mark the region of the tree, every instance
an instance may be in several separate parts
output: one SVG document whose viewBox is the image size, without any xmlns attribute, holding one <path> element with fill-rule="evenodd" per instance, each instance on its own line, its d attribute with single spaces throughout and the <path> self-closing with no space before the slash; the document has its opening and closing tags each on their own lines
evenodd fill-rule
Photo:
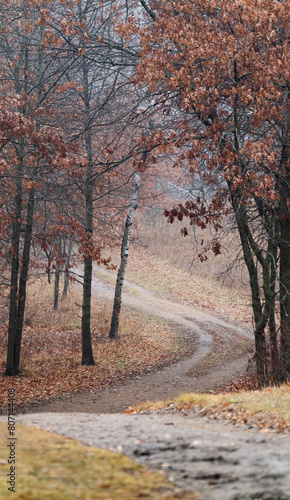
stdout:
<svg viewBox="0 0 290 500">
<path fill-rule="evenodd" d="M 129 78 L 122 74 L 122 65 L 119 54 L 120 49 L 117 50 L 117 58 L 111 46 L 114 42 L 110 25 L 114 12 L 111 8 L 111 2 L 100 5 L 96 2 L 84 1 L 78 3 L 77 9 L 74 4 L 69 4 L 66 14 L 68 28 L 77 27 L 73 37 L 68 41 L 64 32 L 64 37 L 67 47 L 75 61 L 75 65 L 71 74 L 74 80 L 80 82 L 80 88 L 74 96 L 73 105 L 80 114 L 74 122 L 76 129 L 76 134 L 81 140 L 81 147 L 80 151 L 83 156 L 83 176 L 78 181 L 83 212 L 81 216 L 83 229 L 80 248 L 84 264 L 82 315 L 82 364 L 91 365 L 95 364 L 93 356 L 91 340 L 91 293 L 93 266 L 93 261 L 106 263 L 101 257 L 101 252 L 106 238 L 97 221 L 98 202 L 100 198 L 102 207 L 108 208 L 104 202 L 109 196 L 112 188 L 109 183 L 112 174 L 125 159 L 115 160 L 113 153 L 116 149 L 120 159 L 122 128 L 127 122 L 128 111 L 120 106 L 116 110 L 116 104 L 120 105 L 123 94 L 123 88 Z M 98 237 L 93 237 L 98 229 Z M 102 42 L 105 35 L 107 42 Z M 115 184 L 114 191 L 119 190 Z"/>
<path fill-rule="evenodd" d="M 3 125 L 2 152 L 3 179 L 1 192 L 6 190 L 9 194 L 5 212 L 5 228 L 11 228 L 11 260 L 9 340 L 6 375 L 18 374 L 19 368 L 21 337 L 25 306 L 26 285 L 31 264 L 30 255 L 32 244 L 39 262 L 44 252 L 47 259 L 47 272 L 50 279 L 51 268 L 55 270 L 55 308 L 58 304 L 59 273 L 68 271 L 66 260 L 72 249 L 67 254 L 63 252 L 65 238 L 75 239 L 84 262 L 84 271 L 82 317 L 82 364 L 94 364 L 90 333 L 90 313 L 92 266 L 93 260 L 106 263 L 101 257 L 102 248 L 112 233 L 108 224 L 127 207 L 127 194 L 121 206 L 119 201 L 124 195 L 124 186 L 131 178 L 131 169 L 126 172 L 125 164 L 134 154 L 142 151 L 142 147 L 135 143 L 133 138 L 140 136 L 140 129 L 132 131 L 139 118 L 137 111 L 143 96 L 129 79 L 138 53 L 124 44 L 123 39 L 113 29 L 114 19 L 119 16 L 126 17 L 126 5 L 121 3 L 117 7 L 109 0 L 101 4 L 95 1 L 37 2 L 28 1 L 1 5 L 1 20 L 3 27 L 0 47 L 2 98 L 7 110 L 11 110 L 16 122 Z"/>
<path fill-rule="evenodd" d="M 1 21 L 5 26 L 1 32 L 0 54 L 1 68 L 1 149 L 2 165 L 5 172 L 1 180 L 3 187 L 7 194 L 6 213 L 9 220 L 10 238 L 11 243 L 9 248 L 10 262 L 10 297 L 6 375 L 16 375 L 19 371 L 21 345 L 31 247 L 34 236 L 33 231 L 37 200 L 37 194 L 45 177 L 55 170 L 67 167 L 67 147 L 60 134 L 55 133 L 54 121 L 58 102 L 61 97 L 61 90 L 59 86 L 64 69 L 59 47 L 55 45 L 47 47 L 51 40 L 49 32 L 42 27 L 42 14 L 33 2 L 25 1 L 17 4 L 9 2 L 5 5 L 1 5 Z"/>
<path fill-rule="evenodd" d="M 9 250 L 11 258 L 10 299 L 6 375 L 16 375 L 19 371 L 21 343 L 26 297 L 26 286 L 28 274 L 34 217 L 35 201 L 35 195 L 38 182 L 37 178 L 40 168 L 52 168 L 56 158 L 59 164 L 64 153 L 64 145 L 59 136 L 55 137 L 48 131 L 43 130 L 39 132 L 36 124 L 30 119 L 25 119 L 21 113 L 3 113 L 1 118 L 2 132 L 1 140 L 3 144 L 2 154 L 5 159 L 6 176 L 9 180 L 8 188 L 14 195 L 11 200 L 13 210 L 10 216 L 12 221 L 12 231 L 11 244 Z M 28 171 L 24 159 L 28 154 L 33 166 Z M 26 204 L 26 215 L 24 218 L 22 212 Z M 15 157 L 11 149 L 15 148 L 16 152 Z M 21 245 L 21 234 L 23 230 L 23 241 Z M 59 147 L 61 147 L 61 153 L 59 156 Z M 4 162 L 2 158 L 2 166 Z M 14 160 L 16 164 L 14 168 Z"/>
<path fill-rule="evenodd" d="M 130 182 L 132 171 L 129 163 L 134 154 L 143 152 L 143 146 L 133 139 L 140 137 L 138 108 L 143 98 L 142 93 L 136 91 L 130 79 L 134 65 L 131 60 L 136 58 L 136 53 L 125 45 L 114 29 L 114 21 L 119 15 L 124 16 L 127 8 L 126 4 L 113 5 L 112 1 L 101 3 L 89 0 L 83 0 L 76 5 L 72 2 L 67 2 L 60 34 L 73 63 L 71 70 L 67 72 L 68 80 L 78 82 L 79 87 L 70 91 L 70 112 L 71 134 L 78 139 L 82 166 L 76 171 L 75 180 L 80 192 L 73 194 L 74 199 L 78 199 L 81 207 L 77 219 L 81 227 L 79 252 L 83 257 L 84 265 L 82 316 L 82 364 L 93 365 L 94 361 L 91 342 L 91 292 L 93 261 L 107 263 L 101 256 L 103 247 L 108 241 L 110 237 L 116 239 L 117 231 L 113 232 L 110 226 L 127 207 L 126 183 Z M 58 20 L 49 20 L 51 26 L 57 26 Z"/>
<path fill-rule="evenodd" d="M 131 197 L 129 209 L 125 224 L 122 242 L 121 253 L 121 262 L 119 267 L 115 289 L 114 301 L 109 336 L 110 339 L 116 339 L 118 335 L 119 320 L 122 300 L 122 292 L 128 259 L 129 247 L 131 232 L 134 220 L 135 213 L 138 207 L 137 201 L 141 178 L 141 173 L 138 169 L 134 175 L 133 180 Z M 147 150 L 144 150 L 142 157 L 142 163 L 145 164 L 147 155 Z"/>
<path fill-rule="evenodd" d="M 217 256 L 221 250 L 218 236 L 223 217 L 233 213 L 239 233 L 244 259 L 248 270 L 251 289 L 255 334 L 257 372 L 260 385 L 269 383 L 270 378 L 280 382 L 286 379 L 290 371 L 290 280 L 290 210 L 289 174 L 290 120 L 289 81 L 290 61 L 288 31 L 290 16 L 287 1 L 268 0 L 210 1 L 202 4 L 194 0 L 177 1 L 151 4 L 148 23 L 133 21 L 121 28 L 130 38 L 130 32 L 139 33 L 142 49 L 136 80 L 141 85 L 146 83 L 151 91 L 163 95 L 163 109 L 172 115 L 172 122 L 178 122 L 179 131 L 172 126 L 167 135 L 167 141 L 181 151 L 176 165 L 188 164 L 193 175 L 202 175 L 205 183 L 213 187 L 212 199 L 200 199 L 182 204 L 167 212 L 170 222 L 176 218 L 190 217 L 190 223 L 204 227 L 211 223 L 217 232 L 212 249 Z M 266 327 L 270 328 L 271 356 L 269 361 L 266 338 Z M 280 314 L 278 320 L 275 308 L 277 299 L 280 305 Z"/>
</svg>

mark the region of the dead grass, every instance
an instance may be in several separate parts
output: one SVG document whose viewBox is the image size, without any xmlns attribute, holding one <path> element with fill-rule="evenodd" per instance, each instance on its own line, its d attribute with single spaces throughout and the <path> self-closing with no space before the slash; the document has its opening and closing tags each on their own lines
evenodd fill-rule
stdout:
<svg viewBox="0 0 290 500">
<path fill-rule="evenodd" d="M 127 273 L 127 277 L 137 283 L 159 293 L 170 300 L 181 302 L 200 308 L 248 328 L 252 330 L 252 315 L 250 293 L 247 271 L 239 253 L 239 235 L 230 226 L 230 221 L 225 222 L 225 228 L 221 234 L 212 234 L 210 228 L 203 230 L 190 226 L 189 234 L 186 238 L 181 235 L 180 230 L 186 225 L 186 221 L 169 224 L 163 214 L 163 210 L 153 208 L 139 215 L 138 224 L 133 233 L 133 243 L 130 248 Z M 222 254 L 215 257 L 211 251 L 207 252 L 208 259 L 201 264 L 197 254 L 202 251 L 213 237 L 218 237 L 222 244 Z M 113 253 L 114 264 L 118 264 L 119 258 L 119 250 L 115 249 Z M 204 244 L 200 246 L 202 239 Z"/>
<path fill-rule="evenodd" d="M 16 469 L 16 492 L 8 491 L 7 474 L 10 470 L 8 463 L 9 450 L 6 445 L 8 433 L 7 425 L 0 421 L 0 433 L 2 437 L 0 448 L 0 495 L 3 500 L 13 498 L 19 500 L 66 500 L 112 500 L 142 498 L 154 500 L 165 499 L 194 499 L 195 495 L 177 488 L 164 478 L 162 474 L 149 471 L 140 465 L 136 464 L 123 455 L 92 448 L 55 434 L 17 424 Z"/>
<path fill-rule="evenodd" d="M 158 318 L 149 317 L 123 309 L 120 321 L 120 338 L 113 342 L 108 339 L 111 312 L 106 303 L 92 300 L 92 342 L 96 366 L 81 366 L 81 356 L 80 309 L 76 304 L 81 303 L 81 288 L 76 284 L 72 286 L 67 300 L 60 303 L 59 311 L 52 311 L 53 286 L 42 283 L 35 283 L 29 287 L 26 323 L 23 334 L 21 361 L 21 374 L 15 378 L 0 376 L 0 403 L 3 412 L 7 406 L 7 389 L 13 384 L 17 393 L 17 406 L 24 406 L 30 403 L 80 391 L 92 390 L 113 384 L 128 377 L 146 372 L 174 361 L 188 352 L 188 345 L 182 342 L 175 327 Z M 2 325 L 0 333 L 0 361 L 3 373 L 5 369 L 7 341 L 6 327 Z"/>
<path fill-rule="evenodd" d="M 232 421 L 238 426 L 247 424 L 258 428 L 267 432 L 271 431 L 278 432 L 290 433 L 290 385 L 289 383 L 279 387 L 273 387 L 261 390 L 232 392 L 228 393 L 212 394 L 204 394 L 190 393 L 184 394 L 174 400 L 159 402 L 149 402 L 132 408 L 130 412 L 149 411 L 158 410 L 167 408 L 173 411 L 191 411 L 200 415 L 226 419 Z"/>
<path fill-rule="evenodd" d="M 151 208 L 139 214 L 137 227 L 134 233 L 136 243 L 147 250 L 151 254 L 157 256 L 187 273 L 202 277 L 208 277 L 237 290 L 244 292 L 249 290 L 247 270 L 240 253 L 239 234 L 233 227 L 233 222 L 229 219 L 223 221 L 223 229 L 217 233 L 210 226 L 203 230 L 195 226 L 190 226 L 186 218 L 181 222 L 177 220 L 172 224 L 168 223 L 162 209 Z M 221 243 L 221 254 L 216 257 L 210 249 L 206 254 L 207 260 L 201 263 L 198 254 L 204 252 L 205 248 L 210 248 L 210 242 L 214 239 Z M 188 236 L 184 237 L 181 233 L 181 228 L 188 227 Z"/>
<path fill-rule="evenodd" d="M 130 257 L 128 263 L 127 278 L 144 287 L 157 292 L 162 296 L 174 302 L 179 302 L 194 306 L 216 315 L 245 328 L 252 329 L 252 314 L 251 307 L 247 293 L 240 291 L 234 290 L 230 287 L 218 283 L 216 279 L 204 276 L 201 280 L 200 276 L 188 273 L 159 257 L 151 254 L 143 248 L 132 246 L 130 250 Z"/>
<path fill-rule="evenodd" d="M 226 329 L 223 327 L 223 333 L 219 332 L 217 327 L 207 323 L 207 332 L 211 334 L 213 343 L 210 351 L 207 355 L 197 362 L 194 365 L 187 373 L 188 376 L 197 378 L 212 372 L 215 368 L 218 370 L 220 366 L 224 366 L 247 355 L 250 359 L 253 344 L 252 340 L 243 336 L 236 335 L 233 340 L 230 336 L 225 336 L 224 333 Z"/>
</svg>

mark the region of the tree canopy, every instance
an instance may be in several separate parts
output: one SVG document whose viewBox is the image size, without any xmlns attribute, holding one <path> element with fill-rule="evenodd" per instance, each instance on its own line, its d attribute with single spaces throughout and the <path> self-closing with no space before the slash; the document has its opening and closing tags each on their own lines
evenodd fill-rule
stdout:
<svg viewBox="0 0 290 500">
<path fill-rule="evenodd" d="M 163 94 L 163 110 L 172 115 L 172 127 L 164 139 L 180 150 L 176 165 L 189 165 L 193 176 L 201 174 L 205 183 L 212 186 L 211 197 L 181 204 L 166 212 L 170 222 L 189 216 L 191 223 L 204 227 L 213 223 L 217 233 L 212 249 L 216 255 L 220 252 L 218 232 L 225 216 L 234 213 L 251 285 L 253 313 L 255 326 L 256 356 L 260 384 L 267 383 L 270 377 L 281 380 L 286 378 L 290 368 L 290 211 L 290 167 L 289 158 L 290 136 L 290 66 L 289 33 L 290 15 L 288 1 L 264 0 L 210 0 L 206 3 L 195 0 L 179 0 L 172 2 L 151 2 L 153 15 L 149 13 L 148 23 L 144 25 L 143 19 L 135 17 L 127 27 L 123 26 L 124 33 L 138 32 L 141 40 L 141 60 L 137 67 L 136 83 L 146 84 L 153 94 Z M 266 326 L 270 329 L 271 345 L 271 362 L 268 358 L 265 333 Z M 276 300 L 281 308 L 276 315 Z"/>
</svg>

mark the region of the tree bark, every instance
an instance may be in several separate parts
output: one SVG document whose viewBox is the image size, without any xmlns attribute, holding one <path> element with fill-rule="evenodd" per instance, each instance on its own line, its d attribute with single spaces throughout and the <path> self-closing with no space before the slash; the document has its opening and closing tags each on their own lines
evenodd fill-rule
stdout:
<svg viewBox="0 0 290 500">
<path fill-rule="evenodd" d="M 54 275 L 54 303 L 53 308 L 55 311 L 58 310 L 59 300 L 59 296 L 60 276 L 60 271 L 61 273 L 60 265 L 58 260 L 57 258 L 56 265 Z M 58 240 L 58 258 L 62 260 L 62 241 L 60 237 Z"/>
<path fill-rule="evenodd" d="M 236 218 L 239 233 L 245 262 L 248 270 L 252 297 L 252 308 L 254 316 L 254 320 L 255 328 L 254 332 L 255 340 L 255 358 L 257 370 L 257 374 L 259 386 L 262 387 L 268 384 L 269 380 L 267 356 L 267 351 L 265 329 L 268 319 L 263 312 L 263 308 L 261 303 L 261 299 L 259 281 L 257 270 L 254 259 L 253 252 L 249 239 L 250 235 L 250 229 L 248 225 L 247 216 L 245 209 L 239 201 L 240 197 L 237 193 L 232 193 L 232 204 Z"/>
<path fill-rule="evenodd" d="M 289 209 L 287 205 L 287 200 L 290 199 L 290 173 L 288 172 L 281 184 L 281 206 L 280 229 L 280 303 L 281 325 L 281 360 L 283 376 L 285 380 L 290 376 L 290 218 Z"/>
<path fill-rule="evenodd" d="M 58 267 L 55 271 L 54 290 L 54 309 L 55 311 L 58 310 L 59 296 L 59 291 L 60 275 L 60 271 Z"/>
<path fill-rule="evenodd" d="M 267 258 L 269 265 L 270 278 L 269 281 L 269 295 L 270 299 L 269 310 L 269 318 L 268 322 L 270 338 L 271 371 L 271 379 L 272 383 L 281 383 L 281 364 L 278 345 L 277 330 L 275 315 L 276 288 L 277 278 L 278 248 L 278 227 L 277 214 L 275 209 L 272 209 L 271 226 L 268 235 L 268 253 Z"/>
<path fill-rule="evenodd" d="M 92 142 L 91 120 L 90 111 L 90 102 L 89 83 L 87 62 L 84 56 L 82 62 L 82 67 L 84 91 L 84 99 L 86 115 L 85 145 L 86 149 L 87 163 L 85 183 L 85 221 L 86 245 L 84 259 L 84 271 L 83 292 L 82 315 L 82 365 L 95 365 L 92 348 L 91 337 L 91 286 L 92 280 L 93 260 L 91 254 L 91 247 L 93 231 L 93 165 Z"/>
<path fill-rule="evenodd" d="M 110 339 L 116 339 L 118 335 L 119 321 L 122 299 L 122 292 L 126 268 L 127 266 L 130 238 L 134 217 L 137 207 L 137 198 L 140 185 L 141 174 L 138 170 L 134 176 L 130 205 L 128 215 L 126 220 L 121 249 L 121 262 L 119 267 L 115 289 L 114 303 L 109 336 Z M 146 161 L 147 152 L 145 150 L 142 160 Z"/>
<path fill-rule="evenodd" d="M 16 193 L 14 201 L 15 211 L 12 233 L 12 240 L 11 245 L 12 249 L 11 270 L 10 293 L 9 321 L 8 330 L 8 345 L 7 352 L 6 375 L 11 376 L 16 375 L 18 372 L 15 356 L 16 328 L 17 326 L 17 308 L 18 286 L 19 260 L 19 248 L 20 240 L 21 222 L 22 200 L 22 189 L 23 167 L 23 160 L 21 152 L 20 155 L 20 159 L 17 170 L 16 179 Z M 23 143 L 20 147 L 21 151 L 23 151 Z"/>
<path fill-rule="evenodd" d="M 32 235 L 32 231 L 34 215 L 35 188 L 32 188 L 29 193 L 24 239 L 22 259 L 22 264 L 18 283 L 19 257 L 20 227 L 18 219 L 16 223 L 14 238 L 18 246 L 17 254 L 18 258 L 14 256 L 11 268 L 11 283 L 12 293 L 10 296 L 10 312 L 9 317 L 8 340 L 6 375 L 11 376 L 19 374 L 21 345 L 24 317 L 26 297 L 26 291 L 30 254 Z"/>
<path fill-rule="evenodd" d="M 16 331 L 15 354 L 16 371 L 19 372 L 20 358 L 22 334 L 23 328 L 26 297 L 26 293 L 28 273 L 30 257 L 30 253 L 32 237 L 32 231 L 34 219 L 35 188 L 30 189 L 28 201 L 26 224 L 25 230 L 22 264 L 19 281 L 19 287 L 17 313 L 17 326 Z M 36 176 L 36 167 L 34 173 Z"/>
<path fill-rule="evenodd" d="M 69 278 L 68 267 L 70 263 L 72 248 L 72 244 L 70 241 L 69 246 L 68 253 L 66 257 L 65 265 L 64 278 L 64 283 L 62 295 L 62 297 L 64 300 L 67 296 L 69 285 Z"/>
<path fill-rule="evenodd" d="M 92 271 L 92 257 L 89 257 L 84 260 L 84 271 L 83 294 L 82 317 L 82 358 L 81 365 L 95 365 L 92 349 L 91 338 L 91 331 L 90 327 L 91 321 L 91 293 Z"/>
<path fill-rule="evenodd" d="M 281 325 L 281 361 L 283 374 L 285 379 L 290 376 L 290 220 L 288 219 L 287 223 L 281 223 L 281 239 L 282 241 L 280 245 L 280 303 Z"/>
</svg>

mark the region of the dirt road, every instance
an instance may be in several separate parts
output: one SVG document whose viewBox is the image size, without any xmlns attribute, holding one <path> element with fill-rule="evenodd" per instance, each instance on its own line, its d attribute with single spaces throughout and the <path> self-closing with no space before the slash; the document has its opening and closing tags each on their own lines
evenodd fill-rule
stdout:
<svg viewBox="0 0 290 500">
<path fill-rule="evenodd" d="M 253 335 L 248 331 L 210 314 L 187 305 L 174 303 L 129 281 L 125 281 L 123 300 L 123 306 L 151 315 L 158 316 L 176 325 L 181 337 L 186 337 L 187 343 L 192 342 L 196 346 L 194 354 L 189 357 L 157 371 L 133 378 L 114 386 L 92 392 L 74 394 L 56 399 L 30 405 L 27 412 L 70 412 L 107 413 L 123 412 L 132 405 L 148 400 L 158 400 L 174 397 L 184 392 L 205 392 L 218 388 L 244 373 L 253 341 Z M 112 303 L 114 291 L 114 284 L 115 276 L 108 271 L 99 268 L 93 279 L 93 294 L 100 299 Z"/>
<path fill-rule="evenodd" d="M 84 413 L 49 413 L 18 416 L 17 422 L 35 426 L 79 440 L 88 445 L 124 453 L 134 460 L 142 463 L 150 468 L 161 470 L 178 486 L 196 493 L 198 500 L 290 500 L 290 436 L 264 434 L 246 426 L 238 430 L 231 424 L 192 415 L 184 415 L 162 412 L 158 413 L 130 415 L 113 414 L 107 415 L 95 415 Z M 133 500 L 128 497 L 119 500 Z"/>
<path fill-rule="evenodd" d="M 165 410 L 149 414 L 123 415 L 119 413 L 135 403 L 149 399 L 153 400 L 175 396 L 181 392 L 210 390 L 232 379 L 245 369 L 246 361 L 245 356 L 252 342 L 252 337 L 248 332 L 221 319 L 182 304 L 174 304 L 127 281 L 124 297 L 124 306 L 165 318 L 179 326 L 180 334 L 187 335 L 197 346 L 194 355 L 160 370 L 93 393 L 77 394 L 31 407 L 29 411 L 35 413 L 17 416 L 17 422 L 42 428 L 79 440 L 88 445 L 124 453 L 149 467 L 163 471 L 176 485 L 194 492 L 198 500 L 290 500 L 290 437 L 286 435 L 263 434 L 246 424 L 238 430 L 232 424 L 197 416 L 191 413 L 178 414 Z M 112 300 L 113 286 L 100 277 L 94 280 L 93 292 L 104 300 Z"/>
</svg>

